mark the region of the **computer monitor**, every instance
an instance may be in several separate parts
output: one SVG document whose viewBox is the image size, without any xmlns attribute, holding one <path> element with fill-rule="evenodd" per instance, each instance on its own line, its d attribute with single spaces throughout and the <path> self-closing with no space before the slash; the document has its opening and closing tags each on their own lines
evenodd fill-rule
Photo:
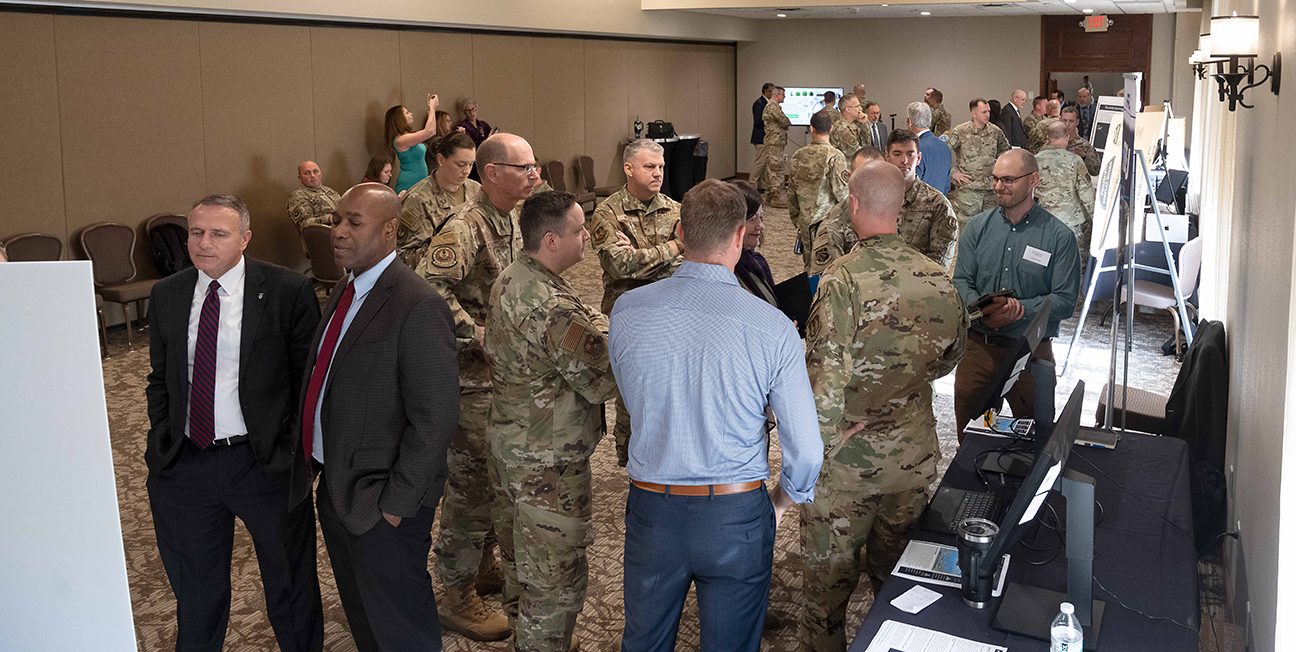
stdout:
<svg viewBox="0 0 1296 652">
<path fill-rule="evenodd" d="M 1078 433 L 1083 401 L 1084 384 L 1081 380 L 1073 391 L 1049 437 L 1042 442 L 1029 472 L 1020 486 L 1012 503 L 1006 512 L 998 535 L 985 554 L 985 559 L 997 559 L 1005 552 L 1012 549 L 1021 539 L 1052 489 L 1056 486 Z"/>
<path fill-rule="evenodd" d="M 809 126 L 811 117 L 817 112 L 825 107 L 824 93 L 832 91 L 839 100 L 842 96 L 845 89 L 838 87 L 785 87 L 785 98 L 781 107 L 793 126 Z"/>
<path fill-rule="evenodd" d="M 1029 362 L 1031 357 L 1045 337 L 1051 305 L 1051 299 L 1046 299 L 1029 324 L 1025 332 L 1018 340 L 1016 350 L 1011 356 L 1005 357 L 993 374 L 994 381 L 987 387 L 980 403 L 980 407 L 975 414 L 979 416 L 990 410 L 996 410 L 1001 406 L 1003 398 L 1011 389 Z M 1040 419 L 1037 426 L 1051 426 L 1050 419 Z M 966 428 L 968 424 L 957 424 L 960 429 Z M 1036 401 L 1037 406 L 1042 404 Z"/>
<path fill-rule="evenodd" d="M 998 560 L 1003 553 L 1013 549 L 1027 533 L 1052 489 L 1059 488 L 1066 499 L 1065 548 L 1068 566 L 1066 592 L 1060 592 L 1013 582 L 1008 583 L 992 623 L 995 629 L 1049 641 L 1050 624 L 1062 601 L 1070 602 L 1086 632 L 1084 650 L 1094 650 L 1099 640 L 1105 603 L 1093 599 L 1094 479 L 1066 470 L 1066 464 L 1078 433 L 1085 385 L 1080 381 L 1074 390 L 1048 438 L 1040 443 L 1032 468 L 1019 488 L 994 540 L 986 551 L 984 558 Z"/>
</svg>

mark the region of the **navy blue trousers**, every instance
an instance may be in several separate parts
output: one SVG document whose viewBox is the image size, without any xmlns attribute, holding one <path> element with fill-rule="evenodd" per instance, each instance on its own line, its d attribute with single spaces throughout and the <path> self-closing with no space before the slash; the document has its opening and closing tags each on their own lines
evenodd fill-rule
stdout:
<svg viewBox="0 0 1296 652">
<path fill-rule="evenodd" d="M 775 536 L 774 510 L 768 493 L 764 488 L 725 496 L 686 496 L 659 494 L 631 486 L 625 517 L 624 584 L 625 625 L 622 652 L 667 652 L 674 650 L 682 609 L 691 583 L 696 585 L 701 633 L 701 649 L 705 652 L 757 652 L 768 603 Z"/>
</svg>

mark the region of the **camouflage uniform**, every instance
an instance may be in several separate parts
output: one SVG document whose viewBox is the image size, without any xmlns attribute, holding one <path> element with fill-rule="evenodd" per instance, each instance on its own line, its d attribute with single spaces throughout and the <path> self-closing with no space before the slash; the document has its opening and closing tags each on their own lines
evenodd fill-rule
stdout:
<svg viewBox="0 0 1296 652">
<path fill-rule="evenodd" d="M 908 532 L 923 510 L 940 455 L 932 404 L 932 381 L 952 371 L 966 350 L 968 322 L 966 307 L 943 270 L 894 234 L 864 238 L 853 252 L 835 262 L 822 276 L 807 325 L 807 365 L 825 447 L 825 463 L 815 489 L 815 502 L 801 506 L 801 528 L 805 567 L 803 590 L 806 600 L 800 631 L 802 650 L 845 650 L 845 609 L 864 565 L 876 588 L 890 571 L 908 542 Z M 843 431 L 860 422 L 868 425 L 846 441 Z"/>
<path fill-rule="evenodd" d="M 849 171 L 845 155 L 826 142 L 812 142 L 795 152 L 791 159 L 792 180 L 792 191 L 789 195 L 788 206 L 789 216 L 800 237 L 804 264 L 808 272 L 810 268 L 814 232 L 825 218 L 833 205 L 847 199 Z"/>
<path fill-rule="evenodd" d="M 767 197 L 771 201 L 782 194 L 787 180 L 784 151 L 787 143 L 787 131 L 791 123 L 779 104 L 771 100 L 767 104 L 763 112 L 762 117 L 765 129 L 764 150 L 766 160 L 765 167 L 765 181 Z"/>
<path fill-rule="evenodd" d="M 947 110 L 941 105 L 932 109 L 932 120 L 931 129 L 932 133 L 938 137 L 950 131 L 952 122 L 951 117 Z"/>
<path fill-rule="evenodd" d="M 1029 137 L 1028 148 L 1032 153 L 1037 153 L 1048 142 L 1047 130 L 1050 125 L 1060 120 L 1059 116 L 1047 116 L 1040 119 L 1030 131 L 1028 134 Z"/>
<path fill-rule="evenodd" d="M 1069 138 L 1066 149 L 1080 157 L 1083 161 L 1087 172 L 1090 177 L 1097 176 L 1100 174 L 1102 161 L 1100 156 L 1089 141 L 1076 135 Z"/>
<path fill-rule="evenodd" d="M 627 291 L 671 276 L 682 261 L 681 257 L 672 255 L 669 242 L 676 239 L 676 227 L 679 221 L 680 204 L 660 192 L 646 204 L 631 195 L 626 185 L 594 209 L 590 228 L 592 248 L 597 252 L 603 272 L 602 277 L 604 291 L 601 307 L 602 314 L 610 314 L 616 300 Z M 630 416 L 618 400 L 615 413 L 614 437 L 619 465 L 624 467 L 628 460 L 628 442 L 630 435 Z M 616 245 L 618 231 L 626 235 L 634 248 L 624 251 Z"/>
<path fill-rule="evenodd" d="M 849 122 L 839 118 L 833 124 L 832 130 L 829 141 L 832 146 L 837 148 L 847 159 L 849 165 L 849 159 L 862 145 L 865 141 L 865 137 L 858 124 L 854 122 Z"/>
<path fill-rule="evenodd" d="M 616 385 L 609 365 L 606 335 L 608 318 L 582 303 L 569 283 L 523 252 L 500 276 L 492 290 L 485 335 L 485 351 L 492 364 L 493 395 L 489 432 L 492 484 L 496 490 L 493 512 L 505 568 L 504 609 L 515 632 L 516 651 L 568 651 L 575 620 L 583 607 L 588 579 L 587 547 L 592 543 L 592 496 L 589 458 L 602 435 L 602 403 L 616 397 Z"/>
<path fill-rule="evenodd" d="M 957 216 L 961 229 L 972 216 L 995 207 L 997 203 L 990 179 L 994 165 L 1000 155 L 1012 148 L 999 126 L 989 123 L 979 129 L 970 121 L 959 125 L 950 131 L 947 143 L 953 156 L 953 172 L 961 172 L 972 178 L 968 185 L 954 184 L 948 196 Z"/>
<path fill-rule="evenodd" d="M 440 534 L 436 544 L 437 574 L 444 586 L 468 590 L 475 579 L 483 551 L 491 532 L 491 494 L 488 482 L 487 420 L 491 401 L 491 371 L 478 336 L 478 326 L 484 326 L 492 286 L 502 270 L 511 264 L 522 248 L 517 207 L 507 213 L 501 212 L 483 192 L 476 202 L 463 204 L 425 246 L 417 270 L 447 302 L 454 317 L 461 391 L 460 423 L 447 455 L 448 475 L 442 506 Z"/>
<path fill-rule="evenodd" d="M 952 265 L 959 232 L 958 223 L 950 202 L 933 187 L 918 179 L 906 193 L 897 224 L 898 233 L 907 244 L 915 248 L 949 272 Z M 814 239 L 811 274 L 821 273 L 834 261 L 852 250 L 859 240 L 846 213 L 846 202 L 836 205 L 817 230 Z"/>
<path fill-rule="evenodd" d="M 441 188 L 432 174 L 415 184 L 406 192 L 401 201 L 400 225 L 398 231 L 398 253 L 403 261 L 413 269 L 417 269 L 419 260 L 418 253 L 422 251 L 424 244 L 439 232 L 444 224 L 461 204 L 478 200 L 482 193 L 480 183 L 467 178 L 457 193 L 451 193 Z"/>
<path fill-rule="evenodd" d="M 1089 250 L 1094 216 L 1095 190 L 1083 160 L 1071 151 L 1047 144 L 1036 157 L 1040 174 L 1040 182 L 1034 193 L 1045 209 L 1059 219 L 1075 233 L 1080 254 L 1082 279 L 1089 259 Z"/>
<path fill-rule="evenodd" d="M 840 111 L 833 107 L 829 106 L 819 110 L 825 113 L 831 117 L 834 123 L 835 123 L 843 119 L 842 118 Z"/>
<path fill-rule="evenodd" d="M 291 193 L 287 200 L 287 208 L 288 214 L 300 232 L 306 226 L 310 224 L 322 224 L 331 227 L 332 221 L 332 214 L 341 195 L 327 186 L 316 188 L 302 186 Z"/>
<path fill-rule="evenodd" d="M 1022 117 L 1023 127 L 1028 136 L 1036 125 L 1047 116 L 1043 115 L 1036 115 L 1033 111 Z"/>
</svg>

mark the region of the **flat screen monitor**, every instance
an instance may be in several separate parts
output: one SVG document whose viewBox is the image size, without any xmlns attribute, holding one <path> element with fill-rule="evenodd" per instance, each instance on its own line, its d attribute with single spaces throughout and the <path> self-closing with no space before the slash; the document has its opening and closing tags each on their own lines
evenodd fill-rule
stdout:
<svg viewBox="0 0 1296 652">
<path fill-rule="evenodd" d="M 785 99 L 781 107 L 793 126 L 809 126 L 811 116 L 825 107 L 824 94 L 832 91 L 838 99 L 843 95 L 845 89 L 838 87 L 785 87 Z"/>
<path fill-rule="evenodd" d="M 989 559 L 997 559 L 999 555 L 1012 549 L 1021 539 L 1029 523 L 1033 520 L 1064 469 L 1078 432 L 1084 393 L 1084 382 L 1078 382 L 1049 437 L 1040 446 L 1031 469 L 1006 513 L 999 532 L 985 556 Z"/>
</svg>

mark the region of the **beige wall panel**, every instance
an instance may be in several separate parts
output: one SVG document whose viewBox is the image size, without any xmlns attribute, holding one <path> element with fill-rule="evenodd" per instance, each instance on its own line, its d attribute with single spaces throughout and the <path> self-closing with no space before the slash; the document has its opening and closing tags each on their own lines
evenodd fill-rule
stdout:
<svg viewBox="0 0 1296 652">
<path fill-rule="evenodd" d="M 585 119 L 585 60 L 582 40 L 538 38 L 533 40 L 533 91 L 538 100 L 534 107 L 534 136 L 531 142 L 538 161 L 558 160 L 564 164 L 564 182 L 567 190 L 575 190 L 575 158 L 586 153 Z"/>
<path fill-rule="evenodd" d="M 478 103 L 478 117 L 504 132 L 516 134 L 530 141 L 535 135 L 534 125 L 533 40 L 529 37 L 522 37 L 473 34 L 473 71 L 475 99 Z"/>
<path fill-rule="evenodd" d="M 627 43 L 629 91 L 629 114 L 633 120 L 633 116 L 639 115 L 644 123 L 657 120 L 670 120 L 667 116 L 667 94 L 666 45 L 655 43 L 634 43 Z"/>
<path fill-rule="evenodd" d="M 0 90 L 0 143 L 0 198 L 4 199 L 0 213 L 0 240 L 22 232 L 44 232 L 68 241 L 64 212 L 58 95 L 53 16 L 18 13 L 0 13 Z"/>
<path fill-rule="evenodd" d="M 204 22 L 199 27 L 201 53 L 204 133 L 206 138 L 207 192 L 238 194 L 248 205 L 253 217 L 254 235 L 247 252 L 259 258 L 295 267 L 305 262 L 297 232 L 286 212 L 286 197 L 300 185 L 296 173 L 298 163 L 315 157 L 315 137 L 310 70 L 303 70 L 304 54 L 311 52 L 310 28 L 302 26 L 262 25 Z"/>
<path fill-rule="evenodd" d="M 444 32 L 400 31 L 400 68 L 403 102 L 416 116 L 417 126 L 423 126 L 427 111 L 426 102 L 428 93 L 439 95 L 439 110 L 450 113 L 455 124 L 463 118 L 458 105 L 474 94 L 472 35 Z"/>
<path fill-rule="evenodd" d="M 726 178 L 735 174 L 734 116 L 735 112 L 734 81 L 734 49 L 730 47 L 699 46 L 697 57 L 699 109 L 698 131 L 709 144 L 707 177 Z"/>
<path fill-rule="evenodd" d="M 383 117 L 388 108 L 401 101 L 399 70 L 399 33 L 393 30 L 311 27 L 311 43 L 316 162 L 321 166 L 324 184 L 342 192 L 362 179 L 369 157 L 384 152 Z"/>
<path fill-rule="evenodd" d="M 628 74 L 628 56 L 629 44 L 622 42 L 586 40 L 584 44 L 586 93 L 585 100 L 586 153 L 593 159 L 597 186 L 624 184 L 625 178 L 621 164 L 622 146 L 633 137 L 633 125 L 636 115 L 629 108 L 629 88 L 632 84 Z M 640 119 L 646 122 L 648 118 L 639 114 Z"/>
<path fill-rule="evenodd" d="M 55 17 L 66 213 L 69 237 L 91 222 L 112 221 L 137 227 L 151 215 L 160 212 L 184 212 L 206 189 L 197 22 L 60 15 Z M 136 260 L 142 274 L 155 276 L 146 241 L 141 234 L 136 250 Z"/>
<path fill-rule="evenodd" d="M 677 134 L 695 134 L 699 131 L 698 108 L 699 104 L 698 83 L 698 55 L 699 45 L 666 45 L 665 55 L 666 69 L 666 120 L 672 122 Z"/>
</svg>

